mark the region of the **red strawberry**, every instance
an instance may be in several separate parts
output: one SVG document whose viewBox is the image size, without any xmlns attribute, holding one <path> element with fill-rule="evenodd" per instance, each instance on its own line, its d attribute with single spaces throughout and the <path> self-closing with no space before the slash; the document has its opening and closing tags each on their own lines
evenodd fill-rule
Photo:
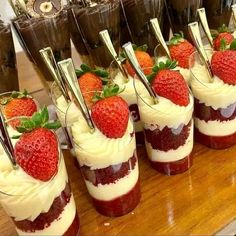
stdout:
<svg viewBox="0 0 236 236">
<path fill-rule="evenodd" d="M 162 62 L 159 67 L 157 74 L 154 77 L 151 84 L 153 88 L 157 95 L 161 96 L 170 100 L 177 105 L 183 106 L 187 106 L 189 103 L 189 92 L 188 87 L 182 75 L 177 71 L 172 70 L 164 67 Z M 167 60 L 167 66 L 169 62 Z M 157 71 L 157 68 L 153 70 Z"/>
<path fill-rule="evenodd" d="M 191 55 L 195 50 L 193 45 L 185 39 L 184 38 L 182 32 L 179 34 L 175 34 L 173 38 L 168 42 L 168 45 L 171 57 L 172 60 L 176 60 L 177 61 L 179 66 L 183 68 L 189 68 L 189 59 Z"/>
<path fill-rule="evenodd" d="M 234 50 L 226 50 L 224 51 L 218 51 L 214 53 L 211 59 L 211 65 L 214 76 L 215 75 L 225 82 L 226 83 L 232 85 L 236 85 L 236 51 Z"/>
<path fill-rule="evenodd" d="M 25 90 L 23 93 L 19 92 L 13 92 L 11 96 L 11 97 L 4 101 L 1 101 L 2 105 L 4 105 L 4 113 L 7 119 L 13 118 L 19 116 L 32 116 L 37 110 L 37 106 L 35 102 L 31 96 L 30 98 Z M 14 120 L 10 122 L 11 126 L 14 128 L 19 124 L 19 120 Z"/>
<path fill-rule="evenodd" d="M 128 123 L 129 115 L 129 110 L 128 105 L 121 97 L 114 95 L 110 92 L 111 97 L 107 91 L 103 93 L 108 97 L 104 97 L 103 99 L 99 100 L 92 106 L 91 113 L 92 118 L 95 124 L 100 131 L 109 138 L 121 138 L 124 134 L 126 131 Z"/>
<path fill-rule="evenodd" d="M 43 109 L 42 111 L 33 115 L 32 119 L 24 120 L 21 121 L 21 126 L 17 127 L 17 130 L 23 134 L 17 142 L 15 146 L 15 157 L 16 161 L 25 172 L 34 178 L 43 181 L 48 181 L 57 173 L 58 167 L 59 156 L 57 136 L 48 128 L 58 128 L 59 126 L 57 122 L 52 123 L 48 123 L 48 113 L 47 109 Z"/>
<path fill-rule="evenodd" d="M 225 45 L 230 45 L 234 39 L 233 35 L 229 32 L 227 27 L 224 25 L 218 29 L 218 33 L 217 36 L 216 34 L 213 42 L 214 48 L 214 49 L 218 51 L 219 50 L 221 49 L 222 40 L 224 40 Z"/>
<path fill-rule="evenodd" d="M 154 63 L 152 57 L 146 52 L 142 50 L 146 50 L 145 44 L 144 46 L 140 47 L 138 47 L 134 46 L 135 51 L 135 55 L 140 66 L 143 70 L 145 75 L 147 75 L 151 73 L 151 67 L 153 67 Z M 130 64 L 128 60 L 126 60 L 125 65 L 125 67 L 129 75 L 133 77 L 135 76 L 135 72 L 133 68 Z"/>
<path fill-rule="evenodd" d="M 102 89 L 102 82 L 101 77 L 107 77 L 108 75 L 106 71 L 100 70 L 91 70 L 91 68 L 84 64 L 81 65 L 81 69 L 79 72 L 77 69 L 78 79 L 79 85 L 82 93 L 84 97 L 86 104 L 90 109 L 93 103 L 92 99 L 93 99 L 96 90 L 97 91 L 101 91 Z"/>
</svg>

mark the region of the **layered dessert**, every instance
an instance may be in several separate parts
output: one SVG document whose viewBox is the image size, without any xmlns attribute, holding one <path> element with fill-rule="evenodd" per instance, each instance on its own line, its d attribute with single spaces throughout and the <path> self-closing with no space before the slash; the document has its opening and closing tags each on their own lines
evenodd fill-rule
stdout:
<svg viewBox="0 0 236 236">
<path fill-rule="evenodd" d="M 35 18 L 33 17 L 29 19 L 23 16 L 12 21 L 15 27 L 17 34 L 19 40 L 30 59 L 34 64 L 39 72 L 44 76 L 43 82 L 47 81 L 46 86 L 50 86 L 50 82 L 54 81 L 39 52 L 42 49 L 50 46 L 51 47 L 56 60 L 56 61 L 60 61 L 71 57 L 70 35 L 69 30 L 68 20 L 66 11 L 63 11 L 53 17 L 37 17 Z"/>
<path fill-rule="evenodd" d="M 149 22 L 151 18 L 158 18 L 162 29 L 163 24 L 163 20 L 164 0 L 153 0 L 155 1 L 147 0 L 142 0 L 138 1 L 130 0 L 122 0 L 123 13 L 125 18 L 127 22 L 127 26 L 131 34 L 132 42 L 138 45 L 142 45 L 146 43 L 148 46 L 148 54 L 149 52 L 152 56 L 156 45 L 156 39 L 152 32 Z"/>
<path fill-rule="evenodd" d="M 81 32 L 76 31 L 78 35 L 82 33 L 83 40 L 86 44 L 87 49 L 89 54 L 93 61 L 95 66 L 101 67 L 108 68 L 111 62 L 112 62 L 112 58 L 105 48 L 99 36 L 99 32 L 105 29 L 108 29 L 112 42 L 117 53 L 118 53 L 119 49 L 120 19 L 120 15 L 119 13 L 120 9 L 119 5 L 119 1 L 113 0 L 105 0 L 101 1 L 94 1 L 93 5 L 82 8 L 76 10 L 76 20 Z"/>
<path fill-rule="evenodd" d="M 18 91 L 19 90 L 19 86 L 18 77 L 16 66 L 16 57 L 15 52 L 12 35 L 10 27 L 10 25 L 5 25 L 3 21 L 0 20 L 0 93 L 1 93 L 14 90 Z"/>
<path fill-rule="evenodd" d="M 93 105 L 91 111 L 91 116 L 96 127 L 94 132 L 91 132 L 86 122 L 79 112 L 70 126 L 73 137 L 76 153 L 87 188 L 96 209 L 101 214 L 112 217 L 122 216 L 132 211 L 138 204 L 140 200 L 139 173 L 133 124 L 129 117 L 128 105 L 124 100 L 116 95 L 104 98 Z"/>
<path fill-rule="evenodd" d="M 193 146 L 193 123 L 192 119 L 193 107 L 193 99 L 189 92 L 188 87 L 182 75 L 177 71 L 173 70 L 168 61 L 164 68 L 159 66 L 158 72 L 152 74 L 151 83 L 153 89 L 158 96 L 158 101 L 155 105 L 153 98 L 149 94 L 142 84 L 137 84 L 135 79 L 135 87 L 137 94 L 140 114 L 145 134 L 145 140 L 146 148 L 151 165 L 154 168 L 158 171 L 165 174 L 170 175 L 181 173 L 189 169 L 192 164 L 191 154 Z M 158 71 L 154 67 L 153 72 Z"/>
<path fill-rule="evenodd" d="M 191 41 L 191 38 L 188 31 L 188 24 L 191 22 L 197 21 L 198 19 L 197 9 L 202 7 L 202 2 L 210 2 L 207 0 L 204 1 L 200 0 L 196 0 L 192 1 L 184 0 L 185 1 L 179 0 L 167 0 L 167 4 L 168 12 L 171 22 L 171 27 L 173 31 L 174 32 L 178 32 L 182 31 L 186 37 L 187 39 Z"/>
<path fill-rule="evenodd" d="M 14 149 L 14 157 L 17 163 L 17 168 L 13 167 L 6 153 L 0 144 L 0 155 L 1 159 L 0 166 L 0 186 L 1 192 L 0 197 L 0 201 L 3 207 L 15 224 L 16 230 L 19 235 L 63 235 L 67 236 L 78 235 L 79 231 L 79 221 L 73 196 L 70 187 L 66 169 L 62 154 L 58 148 L 58 144 L 56 136 L 53 132 L 46 128 L 40 127 L 30 127 L 33 129 L 22 135 L 15 145 Z M 45 110 L 38 113 L 42 118 L 45 114 Z M 26 123 L 26 119 L 23 124 L 21 123 L 22 130 Z"/>
<path fill-rule="evenodd" d="M 231 50 L 214 52 L 211 61 L 214 76 L 210 82 L 209 75 L 205 67 L 201 62 L 197 54 L 195 54 L 196 61 L 191 70 L 192 79 L 191 82 L 191 86 L 195 99 L 195 113 L 194 111 L 195 119 L 195 135 L 197 141 L 209 147 L 217 149 L 221 149 L 229 147 L 236 143 L 236 95 L 235 72 L 233 68 L 236 68 L 233 61 L 229 58 L 234 58 L 235 51 Z"/>
</svg>

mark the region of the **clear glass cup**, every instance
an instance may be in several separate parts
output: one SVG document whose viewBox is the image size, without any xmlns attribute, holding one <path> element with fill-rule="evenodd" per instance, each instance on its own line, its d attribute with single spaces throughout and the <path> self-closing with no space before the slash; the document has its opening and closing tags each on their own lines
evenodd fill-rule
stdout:
<svg viewBox="0 0 236 236">
<path fill-rule="evenodd" d="M 119 13 L 120 9 L 119 0 L 106 0 L 100 1 L 93 1 L 93 5 L 87 7 L 81 8 L 81 6 L 76 6 L 73 8 L 75 13 L 75 17 L 74 21 L 80 28 L 76 30 L 77 35 L 82 35 L 83 40 L 84 44 L 83 47 L 80 47 L 80 50 L 85 49 L 85 46 L 95 66 L 101 67 L 108 68 L 112 60 L 112 58 L 107 50 L 104 46 L 101 39 L 100 40 L 99 32 L 105 29 L 107 29 L 111 38 L 114 47 L 117 53 L 119 52 L 120 43 L 119 39 L 120 31 L 120 17 Z M 77 46 L 78 48 L 80 44 Z M 81 53 L 83 55 L 81 50 Z"/>
<path fill-rule="evenodd" d="M 79 233 L 79 220 L 73 195 L 70 186 L 66 168 L 64 161 L 63 155 L 58 144 L 59 157 L 58 164 L 58 171 L 49 181 L 42 181 L 34 178 L 29 175 L 18 165 L 18 168 L 14 169 L 1 145 L 0 146 L 0 155 L 1 159 L 0 166 L 0 203 L 15 225 L 18 235 L 48 235 L 55 236 L 60 235 L 69 236 L 73 235 L 77 236 Z M 17 117 L 14 119 L 19 119 L 23 117 Z M 8 122 L 12 121 L 12 119 L 7 121 Z"/>
<path fill-rule="evenodd" d="M 190 93 L 190 102 L 188 106 L 179 106 L 173 103 L 169 100 L 162 97 L 158 97 L 158 103 L 154 104 L 153 100 L 142 83 L 137 79 L 134 80 L 134 85 L 137 96 L 140 115 L 143 125 L 145 137 L 145 143 L 148 156 L 152 167 L 161 173 L 169 175 L 179 174 L 186 171 L 191 167 L 192 163 L 193 133 L 193 121 L 192 117 L 193 109 L 193 99 Z"/>
<path fill-rule="evenodd" d="M 202 7 L 203 2 L 207 2 L 209 0 L 166 0 L 168 11 L 169 16 L 170 18 L 172 31 L 175 33 L 182 31 L 187 39 L 191 41 L 191 38 L 188 31 L 188 24 L 195 21 L 198 21 L 198 18 L 197 9 Z"/>
<path fill-rule="evenodd" d="M 48 90 L 48 93 L 52 82 L 54 81 L 52 76 L 40 55 L 39 50 L 50 46 L 54 54 L 56 61 L 60 61 L 64 59 L 71 58 L 71 53 L 70 36 L 68 22 L 67 12 L 68 11 L 64 10 L 57 15 L 51 18 L 47 18 L 43 17 L 39 18 L 31 18 L 29 19 L 23 16 L 13 20 L 13 25 L 17 35 L 19 42 L 20 42 L 29 58 L 32 62 L 42 81 Z"/>
<path fill-rule="evenodd" d="M 122 91 L 119 95 L 120 96 L 128 103 L 131 116 L 134 123 L 135 134 L 136 138 L 136 143 L 141 145 L 144 144 L 144 137 L 142 123 L 140 119 L 140 116 L 138 107 L 137 103 L 137 99 L 133 83 L 133 77 L 129 76 L 129 79 L 125 78 L 119 70 L 117 64 L 113 61 L 110 66 L 109 71 L 109 73 L 111 76 L 112 81 L 119 86 Z"/>
<path fill-rule="evenodd" d="M 196 52 L 190 57 L 191 87 L 195 100 L 194 111 L 195 135 L 196 140 L 202 144 L 211 148 L 218 149 L 222 149 L 227 148 L 236 144 L 236 129 L 235 125 L 236 117 L 236 86 L 226 84 L 216 76 L 213 77 L 213 82 L 210 82 L 209 78 L 208 73 L 200 58 L 199 54 Z M 213 53 L 213 50 L 207 50 L 208 55 L 210 60 Z"/>
<path fill-rule="evenodd" d="M 93 201 L 93 204 L 96 210 L 101 214 L 111 217 L 116 217 L 124 215 L 132 211 L 139 204 L 140 200 L 139 172 L 138 165 L 138 161 L 136 153 L 135 136 L 133 132 L 133 125 L 131 119 L 129 122 L 126 133 L 122 138 L 114 139 L 107 138 L 96 127 L 95 132 L 91 133 L 81 113 L 77 108 L 77 112 L 70 106 L 67 111 L 66 118 L 67 127 L 73 138 L 74 145 L 77 158 L 89 194 Z"/>
<path fill-rule="evenodd" d="M 152 31 L 149 21 L 153 18 L 157 17 L 159 21 L 162 29 L 163 27 L 163 18 L 164 4 L 165 6 L 164 0 L 122 0 L 121 3 L 124 16 L 127 22 L 127 26 L 130 31 L 132 42 L 139 46 L 146 44 L 148 45 L 148 53 L 153 56 L 154 49 L 156 45 L 156 39 Z"/>
<path fill-rule="evenodd" d="M 0 19 L 0 93 L 6 92 L 14 90 L 17 91 L 19 90 L 19 85 L 17 69 L 16 64 L 16 57 L 13 40 L 10 25 L 8 25 L 4 24 Z"/>
</svg>

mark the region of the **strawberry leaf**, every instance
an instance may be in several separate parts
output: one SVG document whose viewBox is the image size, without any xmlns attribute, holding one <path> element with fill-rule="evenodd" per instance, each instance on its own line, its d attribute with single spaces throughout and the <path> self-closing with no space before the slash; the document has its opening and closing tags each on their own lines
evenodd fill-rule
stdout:
<svg viewBox="0 0 236 236">
<path fill-rule="evenodd" d="M 135 49 L 137 50 L 135 51 L 142 51 L 146 52 L 148 48 L 147 44 L 143 44 L 145 45 L 139 46 Z"/>
<path fill-rule="evenodd" d="M 32 121 L 34 122 L 36 127 L 40 127 L 40 126 L 42 122 L 42 115 L 41 117 L 40 113 L 34 113 L 32 117 Z"/>
<path fill-rule="evenodd" d="M 10 101 L 9 98 L 3 98 L 0 103 L 1 105 L 5 105 Z"/>
<path fill-rule="evenodd" d="M 15 135 L 11 136 L 11 139 L 18 139 L 22 136 L 20 135 Z"/>
<path fill-rule="evenodd" d="M 80 77 L 85 73 L 81 70 L 77 69 L 75 70 L 77 77 Z"/>
<path fill-rule="evenodd" d="M 104 78 L 108 77 L 109 73 L 105 70 L 98 69 L 91 71 L 98 76 Z"/>
<path fill-rule="evenodd" d="M 45 107 L 41 110 L 41 114 L 39 115 L 41 115 L 42 123 L 43 124 L 47 123 L 49 119 L 49 115 L 48 111 L 46 107 Z"/>
<path fill-rule="evenodd" d="M 146 77 L 151 84 L 152 79 L 153 80 L 157 73 L 155 72 L 154 72 L 150 74 L 146 76 Z"/>
<path fill-rule="evenodd" d="M 236 50 L 236 39 L 234 39 L 231 44 L 230 47 L 231 50 Z"/>
<path fill-rule="evenodd" d="M 171 46 L 176 45 L 184 41 L 184 35 L 182 31 L 178 32 L 180 33 L 173 34 L 175 35 L 170 39 L 171 40 L 167 42 L 167 45 Z"/>
<path fill-rule="evenodd" d="M 59 121 L 54 121 L 56 122 L 51 122 L 47 123 L 43 126 L 44 128 L 51 129 L 55 130 L 61 127 L 61 125 Z"/>
<path fill-rule="evenodd" d="M 222 51 L 226 50 L 227 46 L 226 40 L 223 38 L 222 40 L 221 38 L 220 45 L 220 51 Z"/>
<path fill-rule="evenodd" d="M 218 32 L 221 33 L 229 32 L 228 28 L 224 23 L 222 26 L 218 28 Z"/>
<path fill-rule="evenodd" d="M 84 64 L 80 64 L 82 65 L 80 67 L 83 72 L 90 72 L 91 70 L 91 69 L 88 65 Z"/>
</svg>

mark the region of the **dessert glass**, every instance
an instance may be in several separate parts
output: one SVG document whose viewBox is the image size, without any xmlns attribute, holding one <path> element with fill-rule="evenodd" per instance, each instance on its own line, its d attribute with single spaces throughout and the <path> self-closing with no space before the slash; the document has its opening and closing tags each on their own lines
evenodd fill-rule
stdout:
<svg viewBox="0 0 236 236">
<path fill-rule="evenodd" d="M 120 31 L 120 9 L 119 0 L 104 0 L 102 1 L 94 1 L 94 5 L 82 8 L 79 6 L 74 7 L 75 17 L 74 21 L 78 24 L 76 34 L 81 35 L 91 59 L 94 63 L 95 66 L 101 67 L 108 68 L 111 62 L 112 62 L 112 58 L 109 53 L 104 46 L 99 36 L 99 32 L 107 28 L 113 44 L 113 46 L 118 54 L 120 43 L 119 39 Z"/>
<path fill-rule="evenodd" d="M 18 73 L 17 74 L 16 61 L 16 56 L 13 41 L 10 25 L 4 25 L 4 24 L 0 19 L 0 93 L 1 93 L 14 90 L 17 91 L 19 90 Z"/>
<path fill-rule="evenodd" d="M 70 38 L 68 22 L 67 12 L 68 11 L 64 10 L 52 18 L 39 17 L 41 18 L 31 18 L 29 19 L 23 16 L 16 19 L 12 21 L 18 38 L 26 53 L 33 64 L 36 70 L 39 74 L 42 81 L 48 90 L 48 93 L 52 82 L 54 81 L 52 76 L 40 55 L 39 50 L 50 46 L 57 62 L 71 57 L 71 53 Z"/>
<path fill-rule="evenodd" d="M 109 73 L 111 76 L 113 82 L 119 86 L 122 91 L 119 95 L 121 97 L 128 103 L 129 109 L 134 125 L 136 139 L 136 143 L 139 144 L 144 144 L 144 138 L 142 124 L 140 118 L 139 111 L 137 103 L 137 99 L 133 83 L 134 78 L 129 75 L 128 78 L 129 79 L 125 78 L 119 70 L 117 64 L 113 61 L 110 66 Z"/>
<path fill-rule="evenodd" d="M 76 154 L 87 189 L 93 201 L 94 206 L 99 213 L 111 217 L 116 217 L 124 215 L 132 211 L 138 204 L 140 200 L 139 171 L 136 151 L 135 138 L 132 121 L 130 120 L 125 134 L 122 138 L 114 139 L 107 138 L 97 128 L 93 134 L 90 131 L 85 120 L 78 109 L 76 113 L 68 107 L 66 118 L 67 127 L 72 135 Z"/>
<path fill-rule="evenodd" d="M 202 144 L 215 149 L 224 149 L 236 144 L 236 86 L 226 84 L 216 76 L 213 77 L 213 82 L 209 82 L 209 78 L 208 73 L 200 58 L 199 54 L 196 51 L 190 58 L 191 83 L 191 87 L 194 97 L 194 113 L 195 135 L 196 140 Z M 214 50 L 207 50 L 207 54 L 209 55 L 209 60 Z M 192 62 L 194 58 L 195 62 L 193 64 Z"/>
<path fill-rule="evenodd" d="M 137 83 L 138 79 L 134 79 L 134 84 L 137 96 L 140 115 L 143 125 L 145 137 L 145 143 L 148 156 L 152 167 L 161 173 L 169 175 L 179 174 L 188 170 L 192 164 L 192 159 L 191 155 L 193 146 L 193 122 L 192 118 L 193 108 L 193 99 L 190 94 L 190 102 L 187 107 L 176 105 L 169 100 L 162 97 L 158 97 L 158 103 L 154 104 L 153 100 L 142 83 Z"/>
<path fill-rule="evenodd" d="M 1 145 L 0 146 L 0 155 L 1 159 L 0 166 L 0 203 L 15 225 L 17 233 L 20 235 L 62 235 L 64 236 L 79 235 L 79 220 L 73 195 L 70 186 L 62 153 L 58 145 L 59 156 L 58 167 L 58 171 L 50 180 L 45 182 L 36 179 L 27 174 L 19 165 L 15 170 L 13 167 Z M 20 117 L 15 118 L 19 119 Z"/>
<path fill-rule="evenodd" d="M 153 18 L 158 18 L 161 28 L 163 28 L 163 16 L 164 4 L 164 0 L 123 0 L 121 1 L 123 13 L 127 21 L 127 26 L 131 33 L 132 42 L 137 45 L 141 45 L 148 44 L 148 53 L 153 56 L 153 52 L 156 45 L 156 39 L 152 31 L 149 21 Z"/>
<path fill-rule="evenodd" d="M 167 4 L 166 3 L 168 10 L 169 17 L 171 21 L 171 27 L 173 32 L 177 32 L 182 31 L 187 39 L 191 41 L 191 38 L 188 31 L 188 23 L 193 22 L 198 20 L 198 18 L 197 9 L 201 7 L 202 6 L 202 2 L 207 2 L 208 0 L 202 1 L 204 0 L 196 0 L 192 1 L 184 0 L 186 1 L 178 0 L 166 0 Z"/>
</svg>

